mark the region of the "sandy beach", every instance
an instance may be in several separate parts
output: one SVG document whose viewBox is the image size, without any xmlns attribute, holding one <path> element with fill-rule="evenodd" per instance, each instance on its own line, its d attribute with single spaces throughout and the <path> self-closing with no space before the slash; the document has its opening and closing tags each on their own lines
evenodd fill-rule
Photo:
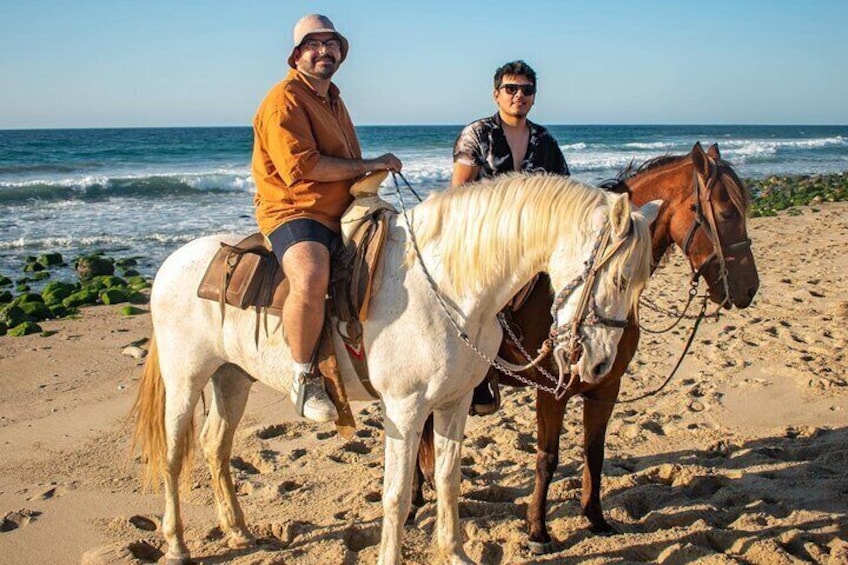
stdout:
<svg viewBox="0 0 848 565">
<path fill-rule="evenodd" d="M 539 558 L 527 552 L 524 516 L 534 480 L 535 428 L 532 390 L 504 389 L 504 408 L 489 418 L 470 418 L 464 450 L 460 510 L 468 554 L 479 563 L 744 563 L 749 564 L 848 563 L 848 278 L 848 203 L 828 203 L 799 209 L 802 214 L 750 219 L 749 228 L 760 276 L 760 290 L 751 307 L 704 322 L 691 351 L 672 383 L 656 396 L 616 408 L 608 436 L 602 499 L 607 515 L 624 533 L 610 537 L 592 537 L 580 515 L 581 399 L 573 400 L 567 412 L 559 466 L 549 497 L 549 523 L 557 552 Z M 0 337 L 0 560 L 11 565 L 150 562 L 160 558 L 162 495 L 141 491 L 139 462 L 130 457 L 126 421 L 144 361 L 122 352 L 128 347 L 142 347 L 150 332 L 150 316 L 121 317 L 118 306 L 86 307 L 79 318 L 41 323 L 53 336 Z M 198 454 L 190 491 L 184 495 L 182 509 L 191 553 L 201 563 L 272 564 L 376 563 L 381 525 L 382 427 L 378 403 L 355 406 L 359 427 L 355 441 L 345 442 L 332 427 L 295 420 L 287 398 L 257 383 L 238 433 L 231 466 L 249 526 L 262 543 L 249 550 L 229 550 L 217 528 L 207 469 Z M 689 330 L 687 326 L 661 336 L 644 335 L 623 387 L 622 399 L 657 388 L 681 351 Z M 405 532 L 403 554 L 406 564 L 434 564 L 434 492 L 427 490 L 428 502 Z M 668 308 L 685 298 L 687 269 L 678 251 L 652 280 L 646 294 Z M 653 328 L 668 321 L 645 309 L 643 322 Z"/>
</svg>

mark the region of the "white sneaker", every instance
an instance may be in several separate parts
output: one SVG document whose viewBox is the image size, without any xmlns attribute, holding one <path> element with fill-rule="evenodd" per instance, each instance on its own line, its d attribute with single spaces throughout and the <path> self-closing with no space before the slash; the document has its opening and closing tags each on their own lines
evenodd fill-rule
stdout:
<svg viewBox="0 0 848 565">
<path fill-rule="evenodd" d="M 320 423 L 334 421 L 338 418 L 338 413 L 333 403 L 326 392 L 322 376 L 306 373 L 302 373 L 294 379 L 291 387 L 290 396 L 292 402 L 297 407 L 298 390 L 300 382 L 304 382 L 304 388 L 303 417 Z"/>
</svg>

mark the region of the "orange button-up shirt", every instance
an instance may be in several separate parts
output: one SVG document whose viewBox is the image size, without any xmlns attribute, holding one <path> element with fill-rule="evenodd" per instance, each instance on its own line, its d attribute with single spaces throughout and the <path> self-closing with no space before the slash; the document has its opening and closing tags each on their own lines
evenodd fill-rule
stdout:
<svg viewBox="0 0 848 565">
<path fill-rule="evenodd" d="M 319 96 L 297 70 L 291 69 L 285 79 L 271 89 L 261 104 L 254 119 L 254 143 L 252 161 L 252 172 L 256 187 L 255 201 L 257 221 L 261 232 L 268 235 L 284 222 L 298 218 L 311 218 L 319 222 L 339 233 L 341 216 L 353 199 L 348 192 L 355 179 L 327 182 L 312 181 L 306 178 L 317 163 L 322 155 L 346 159 L 361 159 L 361 150 L 351 119 L 335 85 L 331 83 L 327 98 Z"/>
</svg>

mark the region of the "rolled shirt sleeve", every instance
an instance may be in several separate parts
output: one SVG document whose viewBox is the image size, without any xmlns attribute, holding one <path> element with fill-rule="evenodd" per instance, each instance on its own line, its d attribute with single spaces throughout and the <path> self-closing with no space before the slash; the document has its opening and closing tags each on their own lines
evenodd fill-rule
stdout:
<svg viewBox="0 0 848 565">
<path fill-rule="evenodd" d="M 316 145 L 310 122 L 305 110 L 286 101 L 278 111 L 271 115 L 264 137 L 267 148 L 267 152 L 276 170 L 286 185 L 290 186 L 304 179 L 317 164 L 321 156 Z"/>
<path fill-rule="evenodd" d="M 480 136 L 480 130 L 472 123 L 464 128 L 457 138 L 454 145 L 453 156 L 453 162 L 473 167 L 485 165 L 485 160 L 482 140 Z"/>
</svg>

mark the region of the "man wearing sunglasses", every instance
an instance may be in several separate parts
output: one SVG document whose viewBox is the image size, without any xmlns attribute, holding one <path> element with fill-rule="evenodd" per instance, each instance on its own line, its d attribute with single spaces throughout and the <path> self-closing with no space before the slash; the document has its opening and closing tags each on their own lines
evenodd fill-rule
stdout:
<svg viewBox="0 0 848 565">
<path fill-rule="evenodd" d="M 545 128 L 530 121 L 527 117 L 535 101 L 537 88 L 535 71 L 525 62 L 520 60 L 508 63 L 497 69 L 494 76 L 494 88 L 493 97 L 499 111 L 493 116 L 475 121 L 464 128 L 455 142 L 453 153 L 454 164 L 451 185 L 455 186 L 513 171 L 528 172 L 544 172 L 568 175 L 569 170 L 564 157 L 556 141 Z"/>
<path fill-rule="evenodd" d="M 312 371 L 310 363 L 324 324 L 324 304 L 329 282 L 331 250 L 340 243 L 340 218 L 352 200 L 349 190 L 356 179 L 366 173 L 379 170 L 399 171 L 403 164 L 391 153 L 372 159 L 363 159 L 355 130 L 337 87 L 331 79 L 348 54 L 349 44 L 326 16 L 312 14 L 304 17 L 295 24 L 293 48 L 288 59 L 289 71 L 285 79 L 271 89 L 261 104 L 254 119 L 253 176 L 256 185 L 255 206 L 260 231 L 265 234 L 290 283 L 290 291 L 283 310 L 283 329 L 295 363 L 291 397 L 301 416 L 320 422 L 337 420 L 337 411 L 326 393 L 322 377 Z"/>
<path fill-rule="evenodd" d="M 493 116 L 475 121 L 464 128 L 455 142 L 453 153 L 454 164 L 451 185 L 454 186 L 514 171 L 531 173 L 542 172 L 569 175 L 569 170 L 564 157 L 555 139 L 545 128 L 530 121 L 527 117 L 534 103 L 537 89 L 536 75 L 533 69 L 522 60 L 506 63 L 495 71 L 494 88 L 493 97 L 499 111 Z M 471 413 L 475 415 L 486 415 L 494 413 L 499 405 L 496 374 L 496 370 L 491 369 L 482 383 L 474 389 Z"/>
</svg>

